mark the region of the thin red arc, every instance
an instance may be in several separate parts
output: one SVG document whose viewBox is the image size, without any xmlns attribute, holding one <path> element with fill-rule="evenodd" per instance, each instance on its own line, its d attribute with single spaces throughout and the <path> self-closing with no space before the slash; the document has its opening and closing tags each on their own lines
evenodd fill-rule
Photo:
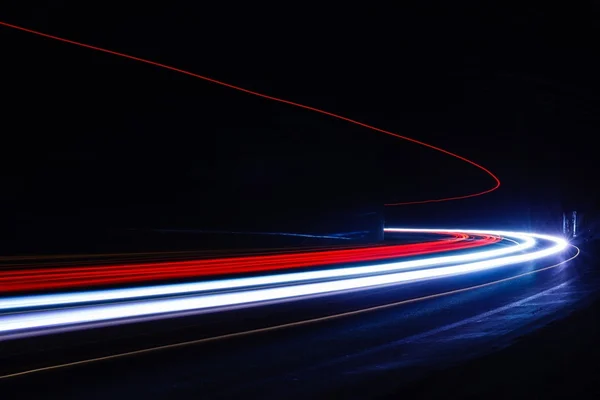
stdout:
<svg viewBox="0 0 600 400">
<path fill-rule="evenodd" d="M 70 44 L 122 57 L 180 73 L 229 88 L 252 95 L 319 113 L 325 115 L 338 119 L 375 131 L 420 145 L 453 157 L 472 165 L 489 175 L 496 182 L 492 188 L 479 192 L 458 196 L 435 199 L 405 202 L 389 203 L 385 206 L 393 206 L 442 202 L 469 198 L 483 195 L 494 191 L 500 187 L 501 183 L 498 177 L 485 167 L 467 158 L 433 145 L 408 137 L 404 136 L 379 128 L 333 113 L 313 107 L 287 100 L 257 92 L 188 71 L 153 61 L 83 43 L 59 37 L 0 21 L 0 25 Z"/>
</svg>

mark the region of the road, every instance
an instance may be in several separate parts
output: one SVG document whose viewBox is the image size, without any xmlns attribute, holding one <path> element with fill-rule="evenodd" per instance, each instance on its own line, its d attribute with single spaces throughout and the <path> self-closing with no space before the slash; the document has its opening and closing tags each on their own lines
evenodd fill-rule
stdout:
<svg viewBox="0 0 600 400">
<path fill-rule="evenodd" d="M 585 262 L 571 262 L 533 273 L 562 262 L 576 253 L 571 249 L 528 263 L 400 284 L 389 285 L 265 304 L 256 307 L 224 309 L 218 312 L 115 326 L 3 342 L 1 368 L 4 375 L 13 372 L 147 349 L 138 353 L 18 376 L 0 380 L 1 389 L 12 396 L 50 398 L 81 397 L 94 398 L 142 396 L 146 398 L 228 398 L 244 396 L 267 398 L 319 398 L 333 392 L 362 397 L 399 386 L 435 368 L 489 351 L 494 346 L 504 346 L 514 338 L 560 315 L 593 292 L 593 279 L 581 280 Z"/>
</svg>

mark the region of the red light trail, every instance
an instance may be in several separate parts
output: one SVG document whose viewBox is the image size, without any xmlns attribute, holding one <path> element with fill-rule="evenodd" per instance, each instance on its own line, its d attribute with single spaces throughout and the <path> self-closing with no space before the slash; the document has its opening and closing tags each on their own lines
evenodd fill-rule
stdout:
<svg viewBox="0 0 600 400">
<path fill-rule="evenodd" d="M 494 181 L 494 186 L 483 191 L 457 196 L 435 199 L 430 199 L 415 201 L 390 203 L 384 205 L 391 206 L 430 203 L 464 199 L 483 195 L 491 192 L 499 188 L 501 183 L 498 177 L 485 167 L 467 158 L 427 143 L 382 129 L 333 113 L 313 107 L 250 90 L 178 68 L 126 54 L 79 42 L 63 38 L 15 25 L 0 21 L 0 25 L 25 32 L 66 43 L 113 55 L 148 64 L 173 71 L 252 95 L 312 111 L 345 121 L 371 130 L 411 142 L 437 151 L 453 157 L 468 163 L 489 175 Z"/>
<path fill-rule="evenodd" d="M 80 267 L 66 267 L 8 270 L 4 270 L 0 276 L 0 293 L 84 287 L 190 278 L 269 271 L 273 272 L 296 268 L 371 261 L 423 255 L 449 251 L 464 250 L 500 242 L 501 237 L 489 235 L 469 235 L 462 233 L 447 233 L 453 237 L 440 240 L 411 244 L 340 250 L 315 251 L 300 253 L 264 255 L 260 256 L 230 257 L 202 260 L 144 263 L 125 265 L 112 265 Z"/>
</svg>

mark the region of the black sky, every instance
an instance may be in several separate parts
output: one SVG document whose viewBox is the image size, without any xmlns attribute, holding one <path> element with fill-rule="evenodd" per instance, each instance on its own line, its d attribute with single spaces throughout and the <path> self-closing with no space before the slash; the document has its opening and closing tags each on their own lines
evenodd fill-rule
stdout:
<svg viewBox="0 0 600 400">
<path fill-rule="evenodd" d="M 491 221 L 517 218 L 534 205 L 567 201 L 575 204 L 596 202 L 596 137 L 599 126 L 598 2 L 581 2 L 576 5 L 468 5 L 421 3 L 420 7 L 334 9 L 284 6 L 278 8 L 225 4 L 221 6 L 163 4 L 127 8 L 103 2 L 52 1 L 32 3 L 22 1 L 0 5 L 2 21 L 161 62 L 267 94 L 314 106 L 433 144 L 473 159 L 497 173 L 504 185 L 494 194 L 453 204 L 420 206 L 388 211 L 390 217 L 432 224 L 437 220 Z M 485 189 L 494 183 L 477 169 L 438 153 L 317 114 L 272 102 L 158 68 L 0 27 L 2 111 L 2 218 L 33 221 L 50 216 L 71 219 L 96 217 L 96 222 L 167 225 L 184 220 L 197 227 L 226 211 L 252 212 L 290 214 L 303 207 L 360 206 L 465 194 Z"/>
</svg>

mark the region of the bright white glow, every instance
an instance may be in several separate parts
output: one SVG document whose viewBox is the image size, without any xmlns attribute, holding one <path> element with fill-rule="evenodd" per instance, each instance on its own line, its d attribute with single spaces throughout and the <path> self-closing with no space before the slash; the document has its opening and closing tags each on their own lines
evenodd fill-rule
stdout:
<svg viewBox="0 0 600 400">
<path fill-rule="evenodd" d="M 323 270 L 242 278 L 225 279 L 212 281 L 162 285 L 132 288 L 100 290 L 61 294 L 53 294 L 15 297 L 0 299 L 0 310 L 7 310 L 31 307 L 40 307 L 98 302 L 113 300 L 121 300 L 170 295 L 177 295 L 260 286 L 325 279 L 384 273 L 416 268 L 426 268 L 443 265 L 476 261 L 511 254 L 530 249 L 535 246 L 536 240 L 532 236 L 516 232 L 500 232 L 433 229 L 404 229 L 394 228 L 396 232 L 410 232 L 429 233 L 452 232 L 492 235 L 514 239 L 521 243 L 497 249 L 471 252 L 462 254 L 433 257 L 404 261 L 381 263 L 365 266 L 329 269 Z M 392 227 L 385 230 L 391 232 Z"/>
<path fill-rule="evenodd" d="M 545 235 L 517 233 L 511 233 L 507 236 L 522 238 L 527 236 L 533 239 L 539 239 L 550 245 L 539 250 L 527 253 L 447 266 L 362 277 L 315 283 L 298 283 L 284 287 L 268 288 L 249 288 L 243 291 L 162 299 L 150 299 L 118 304 L 95 305 L 66 309 L 36 311 L 0 316 L 0 333 L 7 335 L 23 330 L 40 329 L 77 324 L 94 323 L 119 319 L 131 322 L 137 318 L 161 315 L 165 317 L 174 312 L 209 310 L 218 310 L 224 307 L 313 295 L 391 284 L 463 274 L 531 261 L 559 253 L 568 246 L 567 242 L 561 239 Z M 490 235 L 499 233 L 485 232 Z M 460 231 L 467 233 L 472 231 Z"/>
</svg>

